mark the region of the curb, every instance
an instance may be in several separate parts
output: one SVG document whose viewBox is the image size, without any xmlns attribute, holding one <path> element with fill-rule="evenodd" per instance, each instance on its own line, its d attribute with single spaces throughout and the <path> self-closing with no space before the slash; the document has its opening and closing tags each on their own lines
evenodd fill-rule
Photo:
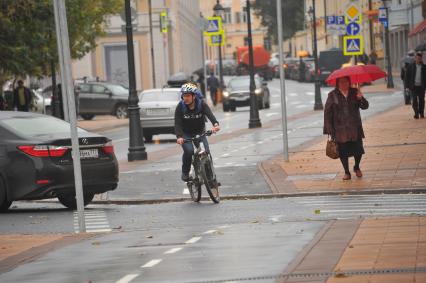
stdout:
<svg viewBox="0 0 426 283">
<path fill-rule="evenodd" d="M 426 193 L 426 188 L 407 188 L 405 189 L 387 189 L 367 190 L 361 191 L 357 190 L 335 191 L 309 192 L 288 193 L 270 194 L 233 195 L 221 196 L 221 200 L 246 200 L 269 199 L 274 199 L 298 197 L 323 196 L 350 195 L 369 195 L 392 194 L 419 194 Z M 91 204 L 105 204 L 128 205 L 151 204 L 174 203 L 188 201 L 192 200 L 190 197 L 181 197 L 177 198 L 169 198 L 148 200 L 138 199 L 101 200 L 92 201 Z M 49 200 L 26 201 L 28 202 L 45 203 L 57 203 L 57 201 Z M 207 201 L 211 199 L 204 197 L 200 200 Z"/>
</svg>

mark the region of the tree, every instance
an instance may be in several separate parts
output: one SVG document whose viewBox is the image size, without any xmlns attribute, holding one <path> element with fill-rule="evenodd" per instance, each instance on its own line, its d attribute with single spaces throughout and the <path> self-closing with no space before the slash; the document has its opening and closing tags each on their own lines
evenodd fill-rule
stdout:
<svg viewBox="0 0 426 283">
<path fill-rule="evenodd" d="M 11 77 L 28 75 L 35 76 L 50 75 L 50 63 L 53 59 L 57 65 L 56 33 L 53 10 L 53 0 L 1 0 L 0 5 L 0 87 Z M 71 57 L 75 59 L 80 58 L 96 47 L 96 38 L 103 35 L 107 15 L 119 13 L 123 7 L 122 0 L 66 0 L 67 14 L 71 53 Z"/>
<path fill-rule="evenodd" d="M 283 36 L 282 34 L 284 40 L 290 38 L 299 30 L 303 30 L 304 26 L 304 12 L 303 1 L 297 0 L 280 0 L 283 1 L 282 7 L 283 9 L 282 13 L 283 17 Z M 254 0 L 253 7 L 256 15 L 261 17 L 261 24 L 268 28 L 268 33 L 275 43 L 277 43 L 277 9 L 276 0 Z"/>
</svg>

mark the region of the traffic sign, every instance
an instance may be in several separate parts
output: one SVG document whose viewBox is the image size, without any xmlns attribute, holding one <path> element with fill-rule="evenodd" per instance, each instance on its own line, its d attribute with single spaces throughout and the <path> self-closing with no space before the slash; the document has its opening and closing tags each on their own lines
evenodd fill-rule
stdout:
<svg viewBox="0 0 426 283">
<path fill-rule="evenodd" d="M 327 16 L 327 25 L 335 25 L 336 23 L 336 16 Z"/>
<path fill-rule="evenodd" d="M 353 20 L 349 19 L 346 15 L 345 18 L 344 16 L 345 22 L 346 25 L 352 22 L 357 22 L 355 23 L 361 24 L 362 22 L 362 14 L 360 14 Z"/>
<path fill-rule="evenodd" d="M 168 31 L 168 21 L 167 12 L 161 12 L 160 15 L 160 28 L 162 33 L 167 33 Z"/>
<path fill-rule="evenodd" d="M 379 10 L 378 20 L 383 23 L 386 22 L 388 17 L 387 16 L 387 8 L 385 7 L 380 7 Z"/>
<path fill-rule="evenodd" d="M 336 16 L 336 24 L 339 25 L 343 25 L 345 24 L 344 19 L 346 17 L 342 16 Z"/>
<path fill-rule="evenodd" d="M 349 23 L 346 27 L 346 33 L 349 35 L 357 35 L 360 31 L 360 25 L 355 22 L 353 22 Z"/>
<path fill-rule="evenodd" d="M 215 34 L 211 34 L 208 38 L 208 42 L 209 46 L 223 46 L 225 43 L 225 39 L 224 30 L 219 31 L 221 32 Z"/>
<path fill-rule="evenodd" d="M 363 53 L 363 37 L 361 36 L 344 36 L 343 39 L 344 55 L 350 56 L 355 55 L 362 55 Z"/>
<path fill-rule="evenodd" d="M 345 16 L 351 21 L 355 21 L 356 17 L 361 14 L 360 11 L 361 11 L 357 5 L 353 3 L 352 3 L 348 5 L 346 10 L 345 12 Z"/>
<path fill-rule="evenodd" d="M 210 17 L 208 18 L 207 19 L 208 23 L 206 28 L 204 32 L 205 35 L 209 35 L 210 36 L 215 34 L 219 34 L 222 30 L 222 22 L 221 17 Z"/>
</svg>

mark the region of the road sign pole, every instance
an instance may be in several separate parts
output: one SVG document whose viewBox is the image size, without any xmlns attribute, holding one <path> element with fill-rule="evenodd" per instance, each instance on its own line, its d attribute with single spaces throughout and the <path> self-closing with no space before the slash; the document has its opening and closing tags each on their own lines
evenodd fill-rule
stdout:
<svg viewBox="0 0 426 283">
<path fill-rule="evenodd" d="M 390 51 L 389 34 L 389 24 L 390 23 L 386 22 L 385 27 L 385 40 L 386 52 L 387 72 L 387 88 L 394 88 L 394 85 L 392 73 L 392 67 L 390 55 Z M 386 15 L 388 16 L 388 9 L 386 6 Z M 386 18 L 389 19 L 388 17 Z"/>
<path fill-rule="evenodd" d="M 283 32 L 282 27 L 282 4 L 281 0 L 277 0 L 277 16 L 278 30 L 279 52 L 279 60 L 280 80 L 281 100 L 282 120 L 283 142 L 283 151 L 284 159 L 287 163 L 289 161 L 288 146 L 287 122 L 286 105 L 285 83 L 283 63 L 283 41 L 282 36 Z"/>
<path fill-rule="evenodd" d="M 315 74 L 315 99 L 314 110 L 323 110 L 323 105 L 321 95 L 319 76 L 318 54 L 317 47 L 317 38 L 316 17 L 316 13 L 315 0 L 313 0 L 313 22 L 314 42 L 314 50 Z"/>
<path fill-rule="evenodd" d="M 67 22 L 65 0 L 54 0 L 55 21 L 57 26 L 59 26 L 58 41 L 60 41 L 62 49 L 61 50 L 58 44 L 58 54 L 60 58 L 61 70 L 63 70 L 62 77 L 62 88 L 66 91 L 62 94 L 68 98 L 69 110 L 71 136 L 72 150 L 72 154 L 74 173 L 76 197 L 78 215 L 79 233 L 85 233 L 86 231 L 84 213 L 84 202 L 80 156 L 79 144 L 77 128 L 74 91 L 72 79 L 71 61 L 69 40 Z"/>
</svg>

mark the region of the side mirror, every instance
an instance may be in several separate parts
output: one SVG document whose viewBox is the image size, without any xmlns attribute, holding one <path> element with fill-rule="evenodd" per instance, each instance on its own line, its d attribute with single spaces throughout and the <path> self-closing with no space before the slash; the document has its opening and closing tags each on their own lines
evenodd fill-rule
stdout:
<svg viewBox="0 0 426 283">
<path fill-rule="evenodd" d="M 267 86 L 267 82 L 266 81 L 262 81 L 262 86 Z"/>
<path fill-rule="evenodd" d="M 111 90 L 107 89 L 105 90 L 105 94 L 106 94 L 110 96 L 112 96 L 112 94 L 113 94 Z"/>
</svg>

